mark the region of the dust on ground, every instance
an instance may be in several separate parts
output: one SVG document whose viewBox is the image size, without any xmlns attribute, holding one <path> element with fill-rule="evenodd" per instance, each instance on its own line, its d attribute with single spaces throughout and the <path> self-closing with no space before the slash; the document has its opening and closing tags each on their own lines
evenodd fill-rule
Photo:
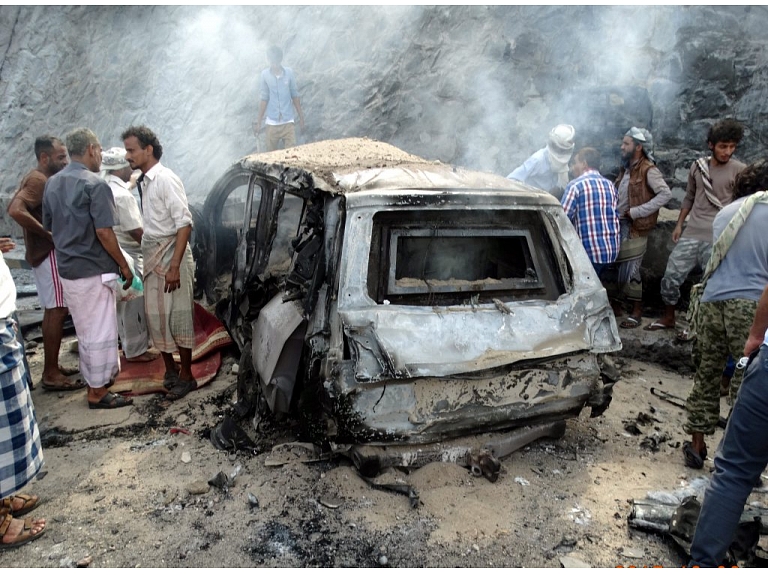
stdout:
<svg viewBox="0 0 768 575">
<path fill-rule="evenodd" d="M 409 482 L 420 495 L 420 505 L 412 509 L 406 496 L 370 488 L 346 459 L 268 467 L 271 445 L 294 440 L 292 427 L 267 424 L 258 434 L 247 428 L 260 446 L 256 455 L 216 451 L 209 439 L 210 430 L 230 411 L 235 395 L 234 356 L 225 356 L 219 375 L 211 384 L 168 406 L 157 396 L 138 396 L 132 408 L 107 411 L 87 409 L 85 391 L 54 393 L 35 388 L 33 396 L 44 436 L 45 476 L 32 482 L 25 491 L 40 495 L 44 502 L 34 514 L 48 519 L 47 533 L 38 540 L 0 556 L 3 567 L 66 567 L 82 561 L 93 567 L 378 567 L 560 567 L 561 558 L 581 559 L 596 568 L 623 565 L 683 566 L 685 560 L 674 544 L 658 535 L 628 529 L 629 498 L 643 498 L 648 491 L 675 489 L 711 472 L 711 458 L 700 472 L 685 468 L 681 453 L 683 411 L 651 394 L 651 386 L 685 398 L 692 378 L 631 359 L 619 364 L 623 375 L 615 387 L 613 403 L 603 416 L 590 420 L 587 409 L 579 419 L 570 420 L 563 439 L 542 440 L 504 459 L 502 472 L 496 484 L 472 476 L 467 469 L 451 463 L 435 463 L 410 473 L 390 469 L 389 480 Z M 239 467 L 233 486 L 226 491 L 207 484 L 220 470 L 230 476 Z M 42 345 L 28 352 L 33 378 L 39 382 L 42 365 Z M 627 433 L 624 423 L 637 422 L 640 412 L 649 415 L 636 424 L 642 435 Z M 62 353 L 63 365 L 76 365 L 77 357 Z M 721 435 L 720 430 L 708 442 L 711 454 Z M 190 434 L 169 432 L 178 427 Z"/>
</svg>

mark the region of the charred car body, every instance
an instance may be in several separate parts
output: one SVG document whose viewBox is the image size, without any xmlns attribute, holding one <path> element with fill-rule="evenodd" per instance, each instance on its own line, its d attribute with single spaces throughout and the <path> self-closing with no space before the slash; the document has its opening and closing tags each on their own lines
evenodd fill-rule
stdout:
<svg viewBox="0 0 768 575">
<path fill-rule="evenodd" d="M 595 416 L 603 412 L 611 399 L 611 384 L 602 381 L 597 354 L 616 351 L 622 347 L 608 299 L 579 240 L 557 201 L 551 196 L 502 177 L 459 169 L 413 156 L 391 146 L 364 138 L 322 142 L 242 158 L 220 179 L 206 200 L 202 242 L 207 247 L 198 254 L 199 283 L 242 352 L 238 404 L 246 410 L 262 400 L 273 413 L 301 413 L 316 434 L 336 444 L 424 444 L 574 417 L 587 405 Z"/>
</svg>

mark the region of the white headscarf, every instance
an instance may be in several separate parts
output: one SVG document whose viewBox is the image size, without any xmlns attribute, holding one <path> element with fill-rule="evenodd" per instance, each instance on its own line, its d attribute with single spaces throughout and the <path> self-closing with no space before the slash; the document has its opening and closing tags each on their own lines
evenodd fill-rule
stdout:
<svg viewBox="0 0 768 575">
<path fill-rule="evenodd" d="M 549 134 L 547 148 L 551 171 L 557 175 L 558 183 L 560 187 L 565 188 L 569 180 L 568 169 L 568 165 L 574 149 L 574 144 L 575 130 L 573 126 L 565 124 L 561 124 L 554 127 Z"/>
</svg>

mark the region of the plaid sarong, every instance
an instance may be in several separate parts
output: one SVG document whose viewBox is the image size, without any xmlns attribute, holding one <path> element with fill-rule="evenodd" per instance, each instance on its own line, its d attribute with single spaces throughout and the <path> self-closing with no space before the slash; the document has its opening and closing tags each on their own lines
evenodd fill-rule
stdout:
<svg viewBox="0 0 768 575">
<path fill-rule="evenodd" d="M 170 293 L 165 293 L 165 275 L 169 268 L 175 245 L 175 236 L 158 240 L 150 239 L 145 236 L 142 241 L 142 247 L 145 265 L 144 292 L 147 325 L 150 337 L 155 347 L 162 352 L 173 353 L 179 347 L 193 349 L 195 345 L 195 339 L 193 319 L 194 292 L 194 263 L 190 246 L 186 246 L 180 267 L 180 288 Z"/>
<path fill-rule="evenodd" d="M 25 373 L 21 347 L 16 338 L 17 326 L 11 318 L 2 318 L 0 322 L 0 385 L 3 400 L 0 406 L 0 497 L 7 497 L 17 492 L 33 479 L 43 465 L 43 455 L 35 413 L 30 391 L 25 379 Z"/>
</svg>

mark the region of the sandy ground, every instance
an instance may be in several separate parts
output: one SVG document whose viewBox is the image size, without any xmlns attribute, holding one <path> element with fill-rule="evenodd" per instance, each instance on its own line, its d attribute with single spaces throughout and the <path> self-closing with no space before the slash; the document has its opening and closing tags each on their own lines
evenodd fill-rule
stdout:
<svg viewBox="0 0 768 575">
<path fill-rule="evenodd" d="M 420 495 L 420 505 L 412 509 L 406 496 L 372 489 L 345 459 L 267 467 L 272 444 L 293 440 L 291 428 L 269 426 L 257 439 L 264 451 L 256 455 L 218 452 L 207 437 L 228 410 L 235 395 L 234 357 L 226 355 L 220 374 L 210 385 L 167 407 L 158 396 L 139 396 L 132 408 L 110 411 L 87 410 L 85 392 L 51 393 L 39 388 L 32 392 L 45 438 L 45 474 L 27 488 L 44 499 L 37 513 L 48 520 L 47 534 L 32 543 L 0 555 L 1 567 L 66 567 L 82 561 L 96 567 L 392 566 L 397 567 L 559 567 L 564 557 L 579 559 L 595 567 L 622 565 L 681 566 L 685 558 L 669 540 L 628 528 L 629 499 L 644 497 L 648 491 L 678 489 L 698 477 L 710 475 L 711 459 L 700 473 L 684 467 L 680 447 L 682 410 L 650 394 L 651 386 L 685 397 L 692 379 L 634 359 L 621 364 L 622 377 L 615 387 L 613 403 L 603 416 L 591 420 L 586 412 L 570 422 L 563 439 L 540 441 L 504 459 L 502 473 L 497 483 L 473 477 L 465 468 L 452 464 L 433 464 L 410 473 L 389 470 L 390 480 L 409 482 Z M 240 467 L 233 486 L 225 492 L 206 483 L 220 471 L 229 474 Z M 656 420 L 639 426 L 642 436 L 627 434 L 623 423 L 635 420 L 641 411 Z M 32 373 L 38 382 L 42 365 L 42 346 L 28 352 Z M 656 452 L 640 445 L 642 439 L 656 435 L 664 438 Z M 63 365 L 76 365 L 76 355 L 62 353 Z M 169 433 L 172 427 L 182 428 L 190 433 Z M 713 452 L 721 431 L 710 442 Z"/>
</svg>

